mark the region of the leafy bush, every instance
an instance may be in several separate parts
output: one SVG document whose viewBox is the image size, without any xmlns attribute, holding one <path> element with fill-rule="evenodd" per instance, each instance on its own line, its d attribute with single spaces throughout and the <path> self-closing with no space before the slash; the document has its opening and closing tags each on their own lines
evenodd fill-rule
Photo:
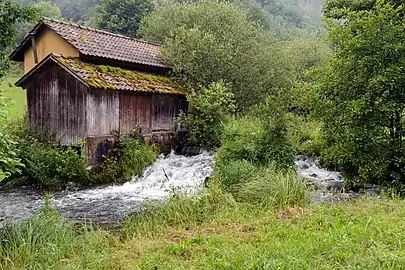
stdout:
<svg viewBox="0 0 405 270">
<path fill-rule="evenodd" d="M 222 136 L 221 145 L 217 153 L 217 166 L 215 172 L 215 177 L 226 191 L 231 192 L 237 200 L 250 203 L 261 204 L 271 207 L 280 207 L 305 203 L 307 195 L 305 185 L 298 178 L 292 167 L 294 159 L 294 150 L 289 140 L 287 129 L 287 119 L 284 109 L 277 100 L 269 98 L 266 103 L 258 106 L 247 116 L 230 119 L 225 126 Z"/>
<path fill-rule="evenodd" d="M 90 176 L 90 182 L 97 184 L 116 182 L 124 182 L 141 173 L 147 167 L 154 163 L 158 153 L 158 148 L 154 145 L 150 146 L 145 143 L 142 143 L 138 136 L 130 135 L 131 136 L 122 137 L 119 141 L 117 149 L 111 156 L 106 159 L 104 163 L 95 166 L 92 170 Z"/>
<path fill-rule="evenodd" d="M 17 155 L 16 151 L 16 142 L 7 134 L 0 132 L 0 182 L 8 178 L 13 174 L 21 172 L 23 165 Z"/>
<path fill-rule="evenodd" d="M 320 157 L 323 150 L 326 146 L 322 128 L 322 123 L 299 116 L 292 113 L 288 115 L 288 135 L 291 142 L 294 148 L 300 154 L 311 156 L 315 156 Z"/>
<path fill-rule="evenodd" d="M 221 146 L 218 151 L 217 160 L 218 164 L 226 164 L 232 160 L 246 160 L 258 165 L 265 165 L 271 162 L 275 162 L 279 168 L 286 168 L 293 165 L 294 157 L 294 150 L 289 141 L 287 134 L 287 127 L 285 114 L 282 107 L 273 101 L 269 99 L 266 103 L 257 107 L 250 116 L 246 116 L 232 119 L 226 124 L 222 135 Z"/>
<path fill-rule="evenodd" d="M 402 71 L 405 61 L 405 51 L 398 48 L 404 48 L 405 33 L 404 28 L 404 7 L 401 1 L 371 1 L 366 4 L 356 3 L 352 1 L 326 1 L 325 6 L 325 17 L 327 29 L 327 38 L 330 47 L 334 48 L 333 56 L 323 66 L 312 73 L 312 85 L 314 102 L 313 107 L 315 114 L 324 124 L 324 131 L 327 147 L 323 153 L 323 157 L 328 163 L 336 165 L 347 177 L 357 182 L 367 182 L 381 184 L 405 184 L 405 146 L 404 142 L 405 132 L 404 124 L 405 94 L 404 89 L 405 75 Z"/>
<path fill-rule="evenodd" d="M 222 132 L 223 126 L 222 124 L 226 118 L 230 114 L 234 112 L 235 108 L 233 97 L 233 95 L 223 82 L 212 83 L 209 87 L 202 89 L 200 93 L 194 93 L 188 98 L 192 106 L 192 110 L 188 117 L 179 120 L 184 122 L 188 128 L 190 142 L 195 145 L 208 148 L 218 147 L 220 143 L 220 136 Z"/>
<path fill-rule="evenodd" d="M 262 146 L 262 141 L 265 131 L 261 122 L 257 117 L 245 116 L 244 117 L 232 118 L 228 120 L 224 127 L 221 142 L 221 146 L 218 150 L 216 159 L 218 165 L 226 164 L 234 160 L 245 160 L 250 162 L 263 164 L 267 163 L 264 152 L 268 149 Z"/>
<path fill-rule="evenodd" d="M 3 131 L 7 129 L 6 126 L 8 122 L 7 112 L 5 111 L 5 107 L 8 105 L 9 101 L 3 94 L 0 88 L 0 182 L 10 177 L 12 174 L 20 172 L 23 165 L 17 155 L 16 143 L 11 136 Z"/>
<path fill-rule="evenodd" d="M 83 184 L 87 184 L 89 180 L 89 175 L 86 169 L 86 163 L 85 158 L 78 150 L 71 147 L 63 147 L 55 143 L 42 142 L 31 136 L 27 135 L 27 136 L 18 138 L 19 146 L 19 157 L 24 165 L 23 169 L 21 171 L 21 175 L 27 183 L 38 185 L 42 187 L 49 188 L 61 187 L 65 186 L 70 182 Z"/>
<path fill-rule="evenodd" d="M 137 136 L 132 136 L 122 137 L 117 146 L 112 152 L 111 156 L 107 157 L 104 163 L 94 166 L 92 170 L 87 170 L 87 165 L 85 157 L 82 153 L 81 147 L 60 146 L 59 144 L 51 140 L 45 141 L 46 138 L 41 134 L 40 129 L 29 131 L 27 129 L 25 119 L 20 119 L 8 126 L 10 136 L 16 140 L 18 148 L 17 156 L 23 165 L 20 171 L 15 172 L 11 177 L 19 184 L 26 184 L 37 185 L 44 188 L 54 188 L 65 187 L 71 182 L 85 185 L 90 184 L 101 184 L 115 182 L 123 182 L 141 173 L 144 169 L 155 161 L 158 152 L 155 146 L 149 146 L 141 142 Z"/>
</svg>

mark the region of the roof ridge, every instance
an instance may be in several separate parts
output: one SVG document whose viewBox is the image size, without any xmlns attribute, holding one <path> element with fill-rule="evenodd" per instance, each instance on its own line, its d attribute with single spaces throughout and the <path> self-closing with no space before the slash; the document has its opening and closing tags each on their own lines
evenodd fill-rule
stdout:
<svg viewBox="0 0 405 270">
<path fill-rule="evenodd" d="M 41 17 L 41 21 L 45 23 L 48 21 L 53 22 L 59 23 L 72 26 L 74 27 L 100 33 L 102 34 L 106 34 L 112 36 L 128 39 L 134 41 L 141 42 L 147 44 L 158 46 L 162 45 L 154 42 L 151 42 L 136 38 L 132 38 L 121 34 L 112 33 L 104 30 L 93 28 L 85 26 L 72 22 L 57 19 L 45 17 Z"/>
</svg>

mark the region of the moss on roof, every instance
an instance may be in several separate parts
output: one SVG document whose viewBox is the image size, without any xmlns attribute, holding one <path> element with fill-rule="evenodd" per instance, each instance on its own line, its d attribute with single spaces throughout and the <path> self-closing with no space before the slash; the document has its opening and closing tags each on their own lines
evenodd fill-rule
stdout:
<svg viewBox="0 0 405 270">
<path fill-rule="evenodd" d="M 61 56 L 57 56 L 57 59 L 66 67 L 71 71 L 79 76 L 91 86 L 95 88 L 117 90 L 126 90 L 157 93 L 168 94 L 186 94 L 186 92 L 177 84 L 173 82 L 170 78 L 163 76 L 140 72 L 114 67 L 102 65 L 95 65 L 83 62 L 76 58 L 66 58 Z"/>
</svg>

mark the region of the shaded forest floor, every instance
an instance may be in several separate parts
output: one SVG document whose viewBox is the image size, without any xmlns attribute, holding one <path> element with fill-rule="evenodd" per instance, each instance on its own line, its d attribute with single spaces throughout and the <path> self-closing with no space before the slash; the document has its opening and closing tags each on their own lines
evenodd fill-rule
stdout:
<svg viewBox="0 0 405 270">
<path fill-rule="evenodd" d="M 141 217 L 126 223 L 123 230 L 115 233 L 103 230 L 78 228 L 60 219 L 59 215 L 47 210 L 22 225 L 3 231 L 3 245 L 0 249 L 0 268 L 5 269 L 195 269 L 380 269 L 399 269 L 405 265 L 405 201 L 363 198 L 356 201 L 342 203 L 313 205 L 304 208 L 294 207 L 278 210 L 266 210 L 237 203 L 231 206 L 216 209 L 210 216 L 201 213 L 201 219 L 195 215 L 188 217 L 185 211 L 174 212 L 165 220 L 158 218 L 153 224 L 154 215 Z M 149 231 L 151 225 L 155 224 L 154 229 Z M 201 212 L 205 211 L 203 206 Z"/>
</svg>

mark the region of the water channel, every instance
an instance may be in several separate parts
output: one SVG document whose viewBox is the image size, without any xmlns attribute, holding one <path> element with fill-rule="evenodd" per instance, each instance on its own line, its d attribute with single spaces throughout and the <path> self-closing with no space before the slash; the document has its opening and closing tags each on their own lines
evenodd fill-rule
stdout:
<svg viewBox="0 0 405 270">
<path fill-rule="evenodd" d="M 155 164 L 146 169 L 141 176 L 135 177 L 130 181 L 124 184 L 82 190 L 73 188 L 60 192 L 52 194 L 49 199 L 52 206 L 56 208 L 65 218 L 79 222 L 91 221 L 101 225 L 107 225 L 137 212 L 145 201 L 162 201 L 167 199 L 175 192 L 193 194 L 200 191 L 205 180 L 212 175 L 214 165 L 214 158 L 211 153 L 205 152 L 195 156 L 187 156 L 179 155 L 172 153 L 168 155 L 160 155 Z M 304 156 L 298 156 L 295 163 L 299 177 L 313 189 L 313 198 L 315 202 L 342 200 L 356 196 L 355 192 L 342 192 L 344 180 L 340 173 L 323 169 L 316 161 Z M 14 190 L 0 190 L 0 228 L 7 222 L 18 222 L 26 219 L 39 210 L 45 201 L 45 194 L 30 188 L 21 188 Z"/>
</svg>

